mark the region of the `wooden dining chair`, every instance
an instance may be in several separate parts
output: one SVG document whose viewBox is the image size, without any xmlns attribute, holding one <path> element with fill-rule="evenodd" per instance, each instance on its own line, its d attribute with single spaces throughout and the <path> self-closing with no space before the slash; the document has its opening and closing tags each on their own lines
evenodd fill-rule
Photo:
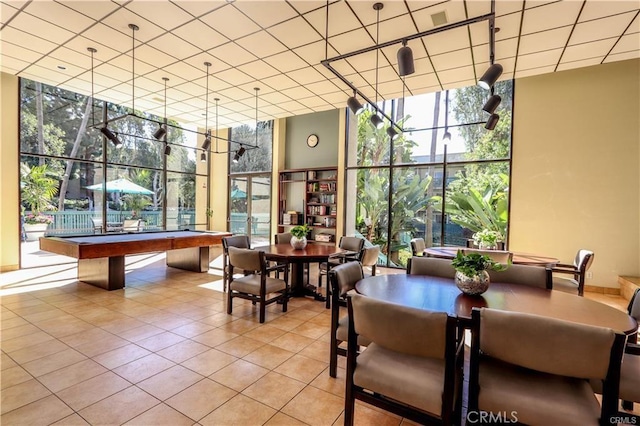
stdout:
<svg viewBox="0 0 640 426">
<path fill-rule="evenodd" d="M 408 259 L 407 270 L 407 274 L 412 275 L 426 275 L 454 279 L 456 271 L 451 264 L 451 260 L 429 257 L 412 257 Z"/>
<path fill-rule="evenodd" d="M 282 312 L 287 312 L 287 303 L 289 295 L 288 274 L 288 265 L 278 265 L 269 267 L 265 257 L 265 252 L 251 249 L 228 247 L 229 265 L 229 283 L 227 305 L 227 313 L 232 314 L 233 299 L 238 297 L 249 300 L 259 305 L 259 322 L 264 324 L 267 305 L 280 301 L 282 305 Z M 245 271 L 255 271 L 254 273 L 235 279 L 233 275 L 235 266 Z M 279 268 L 284 271 L 284 280 L 269 277 L 269 272 Z M 274 296 L 268 298 L 269 294 Z"/>
<path fill-rule="evenodd" d="M 358 262 L 349 262 L 347 263 L 338 265 L 329 272 L 329 280 L 331 287 L 331 321 L 330 344 L 330 355 L 329 372 L 330 376 L 335 378 L 337 375 L 337 365 L 338 355 L 347 356 L 346 348 L 341 347 L 342 343 L 347 341 L 348 337 L 348 318 L 345 311 L 347 306 L 346 298 L 348 293 L 355 289 L 355 284 L 364 277 L 362 265 Z M 367 346 L 369 342 L 361 337 L 358 341 L 359 346 Z"/>
<path fill-rule="evenodd" d="M 581 324 L 542 316 L 483 308 L 472 310 L 472 336 L 469 375 L 468 415 L 478 416 L 482 411 L 496 416 L 501 413 L 508 417 L 505 422 L 534 425 L 555 425 L 559 424 L 596 425 L 609 424 L 609 418 L 617 412 L 620 369 L 625 336 L 607 328 Z M 601 405 L 589 385 L 589 379 L 602 381 L 604 390 Z"/>
<path fill-rule="evenodd" d="M 374 246 L 364 248 L 363 251 L 361 263 L 363 267 L 363 269 L 367 267 L 371 268 L 371 276 L 376 276 L 376 269 L 380 252 L 380 248 L 379 244 Z"/>
<path fill-rule="evenodd" d="M 422 238 L 414 238 L 410 241 L 410 245 L 412 250 L 412 254 L 414 257 L 419 256 L 424 256 L 424 250 L 426 249 L 426 245 L 424 239 Z"/>
<path fill-rule="evenodd" d="M 236 236 L 226 237 L 222 239 L 223 253 L 223 292 L 226 291 L 229 279 L 228 251 L 229 247 L 246 248 L 250 248 L 250 241 L 248 235 L 234 235 Z M 241 269 L 236 267 L 236 273 L 244 273 Z"/>
<path fill-rule="evenodd" d="M 508 251 L 500 250 L 485 250 L 479 249 L 467 248 L 462 250 L 463 254 L 476 253 L 487 256 L 495 262 L 505 265 L 511 265 L 512 263 L 513 253 Z"/>
<path fill-rule="evenodd" d="M 552 289 L 552 279 L 551 268 L 531 265 L 511 264 L 506 270 L 502 271 L 488 270 L 491 282 L 494 282 L 525 285 L 534 287 L 543 288 L 550 290 Z"/>
<path fill-rule="evenodd" d="M 319 264 L 318 281 L 318 288 L 322 287 L 322 277 L 327 275 L 329 270 L 338 265 L 346 262 L 355 261 L 360 261 L 362 256 L 362 252 L 365 242 L 365 238 L 346 236 L 342 236 L 339 243 L 339 248 L 347 251 L 347 254 L 338 254 L 330 257 L 327 262 L 322 262 Z M 330 288 L 327 277 L 326 309 L 330 309 Z"/>
<path fill-rule="evenodd" d="M 552 272 L 556 274 L 553 278 L 553 285 L 554 289 L 580 295 L 583 297 L 586 274 L 594 259 L 594 253 L 589 250 L 582 249 L 577 252 L 573 264 L 565 264 L 559 263 L 553 266 Z"/>
<path fill-rule="evenodd" d="M 357 399 L 421 424 L 456 424 L 460 421 L 463 356 L 463 344 L 456 341 L 456 320 L 445 313 L 407 307 L 382 301 L 353 293 L 348 299 L 349 325 L 344 425 L 353 425 L 355 403 Z M 358 340 L 362 336 L 371 342 L 364 351 L 358 352 Z"/>
</svg>

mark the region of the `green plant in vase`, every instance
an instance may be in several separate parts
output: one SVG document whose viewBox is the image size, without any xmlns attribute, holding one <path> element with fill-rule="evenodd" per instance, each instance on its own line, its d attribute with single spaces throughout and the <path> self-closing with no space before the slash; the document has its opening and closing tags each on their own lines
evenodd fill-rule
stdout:
<svg viewBox="0 0 640 426">
<path fill-rule="evenodd" d="M 481 230 L 483 231 L 476 232 L 473 236 L 474 243 L 481 249 L 497 249 L 498 243 L 504 241 L 504 236 L 500 232 L 492 230 L 486 229 Z"/>
<path fill-rule="evenodd" d="M 308 243 L 306 238 L 309 233 L 312 229 L 306 224 L 302 225 L 298 225 L 291 228 L 290 233 L 292 234 L 292 238 L 290 243 L 294 249 L 304 249 Z"/>
<path fill-rule="evenodd" d="M 471 295 L 478 295 L 483 293 L 488 289 L 490 280 L 487 270 L 504 271 L 509 265 L 504 265 L 494 261 L 489 256 L 473 252 L 466 254 L 459 250 L 456 256 L 452 261 L 452 265 L 456 271 L 455 280 L 457 286 L 463 293 Z"/>
</svg>

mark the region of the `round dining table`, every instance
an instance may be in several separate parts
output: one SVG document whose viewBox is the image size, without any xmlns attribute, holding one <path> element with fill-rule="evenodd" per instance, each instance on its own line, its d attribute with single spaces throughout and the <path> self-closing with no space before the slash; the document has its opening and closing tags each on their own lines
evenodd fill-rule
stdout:
<svg viewBox="0 0 640 426">
<path fill-rule="evenodd" d="M 579 296 L 559 291 L 514 284 L 496 283 L 492 282 L 486 292 L 478 296 L 470 296 L 462 293 L 455 284 L 453 278 L 447 278 L 419 275 L 399 274 L 395 275 L 382 275 L 364 278 L 356 283 L 356 291 L 366 296 L 393 303 L 415 308 L 444 312 L 453 317 L 457 318 L 461 326 L 466 328 L 470 327 L 472 309 L 483 307 L 508 311 L 527 313 L 584 324 L 610 328 L 617 332 L 629 335 L 635 333 L 638 328 L 636 320 L 625 312 L 604 304 Z"/>
<path fill-rule="evenodd" d="M 559 259 L 551 257 L 534 254 L 513 252 L 512 263 L 516 264 L 542 266 L 553 266 L 559 262 Z M 425 249 L 424 252 L 425 256 L 449 259 L 453 259 L 459 250 L 473 250 L 466 247 L 448 246 L 444 246 L 442 247 L 430 247 Z"/>
</svg>

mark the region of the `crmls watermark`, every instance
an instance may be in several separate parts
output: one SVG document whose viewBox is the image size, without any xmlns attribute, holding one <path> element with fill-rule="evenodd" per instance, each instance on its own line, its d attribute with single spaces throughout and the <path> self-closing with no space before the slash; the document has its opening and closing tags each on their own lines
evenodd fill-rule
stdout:
<svg viewBox="0 0 640 426">
<path fill-rule="evenodd" d="M 513 411 L 509 412 L 505 411 L 497 412 L 490 412 L 479 410 L 481 411 L 472 411 L 468 412 L 466 417 L 467 421 L 467 424 L 514 424 L 518 422 L 517 411 Z"/>
<path fill-rule="evenodd" d="M 636 425 L 640 425 L 640 416 L 635 415 L 631 414 L 622 415 L 614 416 L 609 417 L 609 424 L 615 424 Z"/>
</svg>

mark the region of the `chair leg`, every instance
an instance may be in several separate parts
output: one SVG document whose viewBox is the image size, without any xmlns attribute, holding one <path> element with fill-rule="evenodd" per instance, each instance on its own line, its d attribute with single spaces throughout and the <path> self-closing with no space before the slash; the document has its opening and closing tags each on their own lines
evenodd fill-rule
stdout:
<svg viewBox="0 0 640 426">
<path fill-rule="evenodd" d="M 634 402 L 633 401 L 629 401 L 623 400 L 622 403 L 622 407 L 624 410 L 633 411 L 634 406 Z"/>
<path fill-rule="evenodd" d="M 329 371 L 330 377 L 335 378 L 337 377 L 337 359 L 338 355 L 337 350 L 338 342 L 335 336 L 331 336 L 330 345 L 330 362 Z"/>
<path fill-rule="evenodd" d="M 232 314 L 232 291 L 229 289 L 227 293 L 227 314 Z"/>
<path fill-rule="evenodd" d="M 265 322 L 266 310 L 266 306 L 264 302 L 265 301 L 260 301 L 259 306 L 259 311 L 260 309 L 259 316 L 259 321 L 260 323 L 264 323 Z"/>
<path fill-rule="evenodd" d="M 287 312 L 287 307 L 289 295 L 288 297 L 288 289 L 285 289 L 283 293 L 282 312 Z"/>
<path fill-rule="evenodd" d="M 354 409 L 355 401 L 351 387 L 347 385 L 346 390 L 345 401 L 344 424 L 346 426 L 353 426 L 354 422 Z"/>
<path fill-rule="evenodd" d="M 331 305 L 331 288 L 328 281 L 328 274 L 327 276 L 326 297 L 326 309 L 330 309 Z"/>
</svg>

